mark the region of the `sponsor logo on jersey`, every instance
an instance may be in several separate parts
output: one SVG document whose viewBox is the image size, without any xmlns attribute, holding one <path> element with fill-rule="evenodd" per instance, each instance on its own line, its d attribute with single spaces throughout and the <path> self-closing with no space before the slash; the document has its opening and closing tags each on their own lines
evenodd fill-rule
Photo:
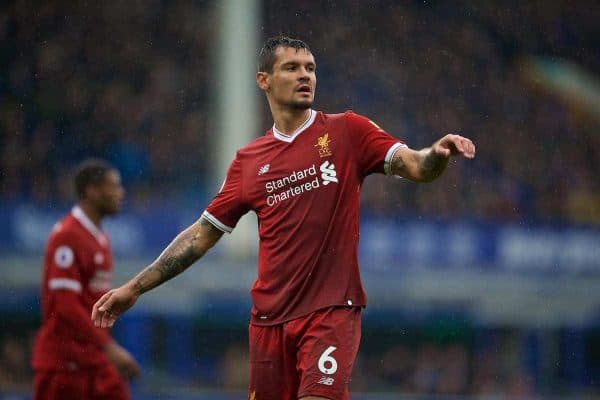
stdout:
<svg viewBox="0 0 600 400">
<path fill-rule="evenodd" d="M 265 164 L 259 168 L 258 174 L 259 176 L 264 174 L 268 172 L 270 168 L 270 164 Z"/>
<path fill-rule="evenodd" d="M 301 170 L 297 170 L 282 178 L 266 182 L 265 187 L 267 194 L 267 205 L 271 207 L 278 203 L 300 195 L 304 193 L 327 185 L 331 183 L 338 183 L 337 174 L 334 164 L 328 161 L 324 161 L 319 167 L 321 181 L 319 178 L 316 165 L 314 164 L 307 168 Z"/>
<path fill-rule="evenodd" d="M 58 268 L 66 269 L 69 268 L 73 263 L 74 259 L 74 255 L 73 250 L 68 246 L 64 245 L 56 248 L 54 255 L 54 262 Z"/>
<path fill-rule="evenodd" d="M 330 377 L 328 377 L 322 376 L 318 382 L 320 384 L 331 386 L 334 382 L 334 378 Z"/>
<path fill-rule="evenodd" d="M 320 167 L 320 171 L 322 172 L 321 176 L 323 180 L 323 185 L 327 185 L 332 182 L 338 183 L 337 174 L 335 170 L 335 166 L 334 164 L 329 162 L 330 161 L 325 161 Z"/>
<path fill-rule="evenodd" d="M 331 152 L 329 147 L 330 141 L 328 137 L 328 133 L 326 133 L 322 136 L 321 136 L 317 139 L 317 143 L 313 147 L 318 147 L 318 151 L 321 158 L 328 156 L 331 156 Z"/>
</svg>

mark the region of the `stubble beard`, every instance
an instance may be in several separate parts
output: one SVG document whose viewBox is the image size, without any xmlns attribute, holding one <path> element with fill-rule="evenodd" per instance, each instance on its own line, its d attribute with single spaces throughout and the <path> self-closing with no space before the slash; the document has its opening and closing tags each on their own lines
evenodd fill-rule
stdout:
<svg viewBox="0 0 600 400">
<path fill-rule="evenodd" d="M 99 207 L 103 216 L 113 216 L 117 214 L 121 211 L 122 207 L 122 201 L 107 201 L 107 202 L 103 204 Z"/>
<path fill-rule="evenodd" d="M 290 102 L 289 106 L 293 109 L 298 110 L 305 110 L 311 108 L 313 103 L 313 99 L 309 99 L 311 100 L 299 101 L 294 101 Z"/>
</svg>

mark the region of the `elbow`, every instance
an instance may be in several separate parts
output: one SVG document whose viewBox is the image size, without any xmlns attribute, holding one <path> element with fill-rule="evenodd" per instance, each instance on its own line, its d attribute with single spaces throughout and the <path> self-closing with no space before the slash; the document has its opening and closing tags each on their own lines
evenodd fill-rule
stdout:
<svg viewBox="0 0 600 400">
<path fill-rule="evenodd" d="M 218 241 L 218 238 L 208 238 L 200 247 L 199 245 L 198 252 L 200 253 L 200 257 L 204 256 L 211 248 L 213 248 Z"/>
</svg>

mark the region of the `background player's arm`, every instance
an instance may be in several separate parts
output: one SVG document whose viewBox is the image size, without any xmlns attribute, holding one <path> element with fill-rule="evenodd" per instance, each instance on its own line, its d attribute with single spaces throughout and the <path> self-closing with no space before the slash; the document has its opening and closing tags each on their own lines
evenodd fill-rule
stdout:
<svg viewBox="0 0 600 400">
<path fill-rule="evenodd" d="M 52 317 L 59 321 L 61 325 L 78 332 L 83 337 L 88 338 L 101 347 L 104 347 L 110 343 L 112 339 L 108 331 L 96 328 L 89 320 L 89 312 L 82 303 L 81 295 L 74 291 L 65 289 L 51 290 L 52 300 L 56 306 L 53 309 Z"/>
<path fill-rule="evenodd" d="M 223 231 L 219 230 L 203 217 L 178 235 L 160 255 L 157 259 L 128 282 L 122 286 L 106 293 L 93 307 L 92 318 L 96 326 L 109 327 L 113 325 L 117 317 L 132 306 L 140 295 L 152 289 L 169 280 L 182 272 L 205 254 L 223 235 Z"/>
<path fill-rule="evenodd" d="M 91 338 L 92 341 L 104 349 L 109 359 L 125 379 L 129 380 L 138 376 L 140 372 L 138 364 L 132 356 L 123 348 L 114 341 L 108 331 L 96 328 L 89 319 L 89 312 L 81 302 L 81 295 L 73 291 L 63 289 L 53 291 L 53 301 L 56 305 L 54 309 L 53 317 L 58 319 L 60 323 L 74 331 L 77 331 L 81 337 Z"/>
<path fill-rule="evenodd" d="M 391 161 L 391 171 L 394 175 L 398 175 L 417 182 L 429 182 L 440 176 L 445 169 L 451 156 L 460 155 L 470 159 L 475 157 L 475 147 L 470 139 L 457 135 L 449 134 L 437 141 L 432 146 L 419 150 L 415 150 L 405 147 L 399 148 L 394 154 Z"/>
<path fill-rule="evenodd" d="M 109 360 L 119 372 L 126 380 L 130 380 L 140 375 L 140 369 L 136 361 L 130 353 L 126 349 L 119 345 L 116 341 L 112 340 L 104 346 L 104 350 Z"/>
</svg>

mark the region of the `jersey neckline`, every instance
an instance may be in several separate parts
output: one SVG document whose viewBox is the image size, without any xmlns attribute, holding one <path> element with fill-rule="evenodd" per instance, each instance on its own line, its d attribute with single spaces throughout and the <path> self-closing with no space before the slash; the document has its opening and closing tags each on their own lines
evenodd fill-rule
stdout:
<svg viewBox="0 0 600 400">
<path fill-rule="evenodd" d="M 278 130 L 274 123 L 272 128 L 273 136 L 277 139 L 289 143 L 293 142 L 297 136 L 298 136 L 312 125 L 316 117 L 317 112 L 313 109 L 309 109 L 310 113 L 308 118 L 290 135 L 288 135 Z"/>
<path fill-rule="evenodd" d="M 105 235 L 91 220 L 79 206 L 73 206 L 71 213 L 76 220 L 87 230 L 88 230 L 102 246 L 106 246 L 107 242 Z"/>
</svg>

